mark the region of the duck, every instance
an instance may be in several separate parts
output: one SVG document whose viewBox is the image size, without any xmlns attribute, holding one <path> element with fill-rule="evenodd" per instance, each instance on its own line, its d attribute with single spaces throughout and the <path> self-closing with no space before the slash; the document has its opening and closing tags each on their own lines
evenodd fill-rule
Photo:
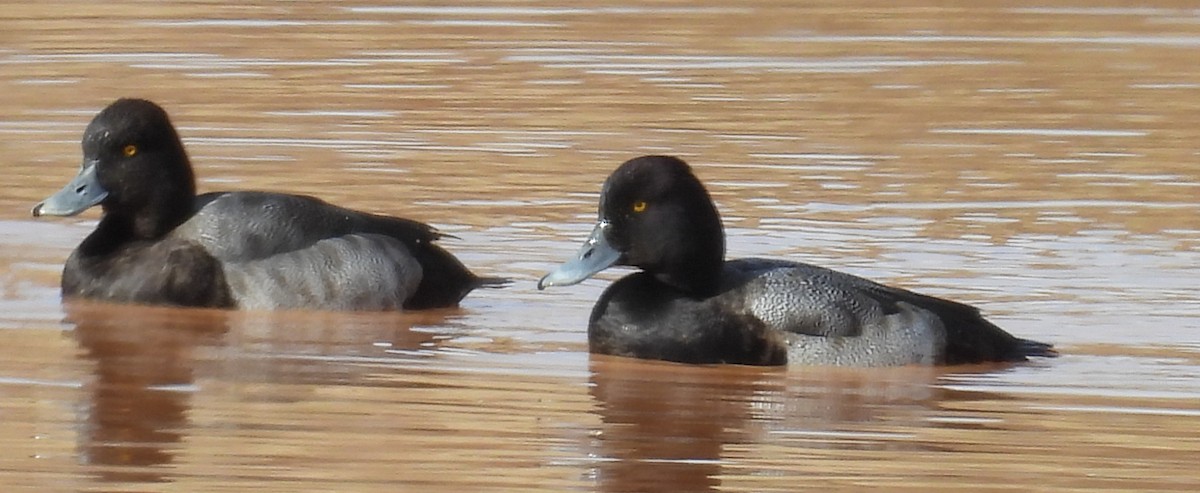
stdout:
<svg viewBox="0 0 1200 493">
<path fill-rule="evenodd" d="M 625 161 L 605 181 L 600 192 L 598 220 L 577 254 L 538 280 L 538 290 L 576 284 L 610 267 L 627 266 L 639 269 L 607 286 L 593 307 L 588 321 L 588 348 L 594 354 L 698 364 L 878 367 L 913 365 L 947 365 L 1025 361 L 1031 356 L 1056 356 L 1052 345 L 1016 337 L 983 318 L 974 306 L 877 283 L 851 274 L 801 262 L 764 258 L 725 259 L 725 237 L 720 215 L 705 186 L 685 161 L 674 156 L 648 155 Z"/>
<path fill-rule="evenodd" d="M 103 109 L 89 123 L 82 138 L 83 160 L 77 175 L 55 194 L 33 207 L 32 216 L 74 216 L 98 204 L 102 212 L 97 226 L 68 256 L 62 271 L 61 292 L 64 299 L 81 298 L 117 303 L 256 310 L 411 310 L 456 306 L 473 288 L 504 286 L 506 279 L 478 276 L 435 241 L 444 236 L 435 228 L 419 221 L 347 209 L 311 196 L 259 191 L 222 191 L 197 194 L 193 167 L 177 131 L 164 108 L 146 99 L 120 98 Z"/>
</svg>

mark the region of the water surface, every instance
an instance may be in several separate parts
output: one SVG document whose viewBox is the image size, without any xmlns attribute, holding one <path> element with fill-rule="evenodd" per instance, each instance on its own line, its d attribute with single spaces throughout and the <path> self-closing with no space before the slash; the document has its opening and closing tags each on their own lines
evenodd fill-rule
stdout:
<svg viewBox="0 0 1200 493">
<path fill-rule="evenodd" d="M 7 4 L 0 20 L 0 146 L 7 183 L 0 205 L 0 483 L 4 491 L 785 491 L 819 489 L 1072 491 L 1105 489 L 1195 491 L 1200 485 L 1200 305 L 1194 288 L 1200 264 L 1200 68 L 1200 11 L 1187 1 L 1089 7 L 1000 2 L 640 3 L 495 2 L 405 6 L 368 3 Z M 514 278 L 511 288 L 476 292 L 457 309 L 402 314 L 248 313 L 63 303 L 57 291 L 61 264 L 99 217 L 33 220 L 28 210 L 72 176 L 80 160 L 78 139 L 91 115 L 120 95 L 152 98 L 172 113 L 195 164 L 201 190 L 265 189 L 317 195 L 353 208 L 422 219 L 457 237 L 443 243 L 478 272 Z M 584 329 L 591 304 L 617 271 L 572 288 L 537 292 L 535 279 L 574 252 L 590 227 L 601 181 L 621 161 L 646 153 L 674 153 L 692 162 L 719 204 L 729 235 L 729 256 L 792 257 L 974 304 L 1012 333 L 1057 344 L 1064 356 L 1022 365 L 874 370 L 709 368 L 588 356 Z"/>
</svg>

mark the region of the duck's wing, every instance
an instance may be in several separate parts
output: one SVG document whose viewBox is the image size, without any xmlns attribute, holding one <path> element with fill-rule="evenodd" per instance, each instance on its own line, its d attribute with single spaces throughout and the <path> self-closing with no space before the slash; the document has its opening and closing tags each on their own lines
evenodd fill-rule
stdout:
<svg viewBox="0 0 1200 493">
<path fill-rule="evenodd" d="M 263 258 L 223 264 L 231 294 L 238 306 L 245 309 L 395 310 L 401 309 L 417 290 L 423 274 L 421 266 L 402 243 L 388 236 L 356 233 L 321 240 L 308 247 Z"/>
<path fill-rule="evenodd" d="M 372 233 L 392 237 L 409 246 L 417 246 L 434 242 L 440 235 L 433 227 L 417 221 L 360 212 L 332 205 L 314 197 L 262 192 L 220 192 L 202 195 L 197 198 L 194 215 L 171 234 L 176 237 L 196 242 L 222 261 L 241 262 L 268 258 L 275 255 L 305 249 L 320 241 L 353 233 Z"/>
<path fill-rule="evenodd" d="M 1052 345 L 1016 337 L 984 318 L 980 310 L 971 305 L 881 284 L 855 276 L 835 271 L 829 271 L 833 274 L 829 281 L 841 286 L 852 287 L 858 292 L 876 302 L 888 314 L 906 309 L 923 311 L 940 321 L 944 335 L 944 347 L 938 362 L 944 364 L 963 364 L 1006 361 L 1024 361 L 1029 356 L 1057 356 Z"/>
<path fill-rule="evenodd" d="M 193 241 L 201 245 L 220 261 L 240 265 L 257 262 L 261 265 L 286 264 L 311 264 L 328 258 L 330 248 L 316 248 L 323 244 L 343 245 L 332 251 L 340 251 L 352 244 L 363 251 L 354 252 L 353 258 L 368 256 L 378 259 L 392 258 L 398 264 L 394 267 L 408 272 L 402 264 L 415 259 L 419 285 L 411 290 L 404 307 L 410 309 L 454 306 L 469 292 L 476 287 L 503 285 L 508 280 L 477 277 L 450 253 L 434 243 L 442 236 L 434 227 L 418 221 L 357 211 L 333 205 L 313 197 L 262 192 L 221 192 L 198 196 L 195 215 L 171 234 Z M 372 240 L 365 243 L 339 243 L 330 241 L 355 235 L 372 235 Z M 351 257 L 344 251 L 343 258 Z"/>
<path fill-rule="evenodd" d="M 770 327 L 788 334 L 792 346 L 800 346 L 810 353 L 823 353 L 822 359 L 845 358 L 888 362 L 882 364 L 925 363 L 958 363 L 1023 360 L 1026 355 L 1039 354 L 1036 343 L 1014 337 L 982 317 L 978 309 L 969 305 L 883 285 L 857 276 L 808 264 L 762 259 L 749 259 L 733 262 L 735 271 L 742 271 L 748 309 Z"/>
</svg>

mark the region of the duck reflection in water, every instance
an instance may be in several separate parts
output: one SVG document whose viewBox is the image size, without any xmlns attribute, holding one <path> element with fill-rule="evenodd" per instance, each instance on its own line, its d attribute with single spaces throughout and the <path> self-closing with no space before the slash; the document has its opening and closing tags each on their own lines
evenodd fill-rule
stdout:
<svg viewBox="0 0 1200 493">
<path fill-rule="evenodd" d="M 63 304 L 69 319 L 75 326 L 73 333 L 83 350 L 82 356 L 95 363 L 94 380 L 85 385 L 90 392 L 79 440 L 81 462 L 96 467 L 96 474 L 104 481 L 137 482 L 165 482 L 164 469 L 153 467 L 171 463 L 188 425 L 187 418 L 195 375 L 195 351 L 197 347 L 218 344 L 228 329 L 225 317 L 215 310 L 182 310 L 161 308 L 127 307 L 77 301 Z"/>
<path fill-rule="evenodd" d="M 199 433 L 189 419 L 196 407 L 217 402 L 236 411 L 267 397 L 259 393 L 244 393 L 245 385 L 224 385 L 228 383 L 254 383 L 249 387 L 268 391 L 300 385 L 336 385 L 358 382 L 374 370 L 354 363 L 354 357 L 368 352 L 432 350 L 444 337 L 436 332 L 411 330 L 416 325 L 442 325 L 455 310 L 431 310 L 411 313 L 391 312 L 368 313 L 248 311 L 118 305 L 74 299 L 63 304 L 81 350 L 79 357 L 94 365 L 93 379 L 85 384 L 87 401 L 81 408 L 78 444 L 80 462 L 91 467 L 102 482 L 170 483 L 175 469 L 168 467 L 184 449 L 187 437 Z M 269 420 L 274 418 L 250 413 L 241 419 Z"/>
<path fill-rule="evenodd" d="M 898 428 L 912 429 L 927 422 L 945 401 L 979 396 L 960 396 L 933 384 L 943 372 L 935 367 L 912 367 L 885 369 L 814 368 L 802 373 L 761 367 L 679 365 L 600 355 L 591 355 L 591 392 L 602 421 L 591 439 L 587 456 L 598 459 L 592 469 L 598 492 L 722 491 L 758 474 L 754 459 L 763 445 L 819 449 L 894 450 L 924 450 L 928 444 L 906 438 L 908 434 L 883 432 L 865 437 L 856 432 L 881 421 Z M 805 464 L 788 464 L 786 474 L 825 474 L 821 471 L 805 471 Z"/>
</svg>

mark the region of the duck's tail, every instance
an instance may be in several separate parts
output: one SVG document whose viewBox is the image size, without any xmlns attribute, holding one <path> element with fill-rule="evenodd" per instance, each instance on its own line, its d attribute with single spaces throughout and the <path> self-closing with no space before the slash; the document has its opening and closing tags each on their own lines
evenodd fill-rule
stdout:
<svg viewBox="0 0 1200 493">
<path fill-rule="evenodd" d="M 1038 357 L 1056 357 L 1060 355 L 1054 348 L 1052 344 L 1026 339 L 1018 339 L 1018 348 L 1025 356 Z"/>
<path fill-rule="evenodd" d="M 498 277 L 476 277 L 473 288 L 497 289 L 509 286 L 512 282 L 512 280 L 508 278 Z"/>
</svg>

